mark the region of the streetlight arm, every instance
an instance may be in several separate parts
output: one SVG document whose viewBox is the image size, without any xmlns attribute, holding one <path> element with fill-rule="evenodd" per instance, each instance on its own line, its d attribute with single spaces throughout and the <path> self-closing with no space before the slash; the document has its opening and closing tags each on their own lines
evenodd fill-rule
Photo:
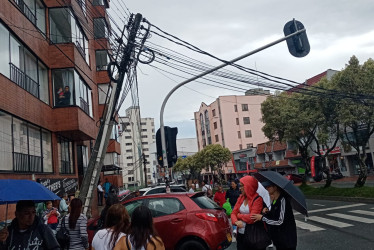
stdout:
<svg viewBox="0 0 374 250">
<path fill-rule="evenodd" d="M 187 83 L 188 83 L 209 74 L 215 71 L 233 63 L 254 54 L 288 39 L 289 38 L 299 34 L 306 31 L 306 29 L 302 29 L 289 35 L 279 39 L 275 41 L 256 49 L 232 60 L 224 63 L 218 66 L 193 77 L 182 82 L 177 85 L 168 93 L 163 102 L 161 107 L 160 114 L 160 121 L 161 139 L 162 147 L 163 161 L 166 173 L 166 177 L 168 177 L 169 172 L 168 171 L 168 166 L 166 148 L 166 144 L 164 128 L 164 123 L 163 119 L 164 111 L 166 103 L 172 94 L 179 88 Z"/>
</svg>

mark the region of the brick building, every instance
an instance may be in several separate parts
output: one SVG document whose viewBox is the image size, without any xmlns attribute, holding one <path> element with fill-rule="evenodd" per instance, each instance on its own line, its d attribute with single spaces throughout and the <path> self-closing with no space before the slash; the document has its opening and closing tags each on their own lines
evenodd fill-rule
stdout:
<svg viewBox="0 0 374 250">
<path fill-rule="evenodd" d="M 64 192 L 73 193 L 79 186 L 85 172 L 98 130 L 97 124 L 105 105 L 106 93 L 110 87 L 110 81 L 106 71 L 106 66 L 109 61 L 108 51 L 110 47 L 108 37 L 109 24 L 106 10 L 109 6 L 107 0 L 96 0 L 92 1 L 80 0 L 54 1 L 32 0 L 3 0 L 0 9 L 0 89 L 0 179 L 27 179 L 38 180 L 59 195 Z M 122 185 L 122 174 L 118 172 L 118 160 L 120 153 L 120 143 L 116 140 L 118 133 L 117 126 L 113 132 L 112 139 L 109 143 L 105 164 L 112 175 L 108 178 L 117 185 Z"/>
</svg>

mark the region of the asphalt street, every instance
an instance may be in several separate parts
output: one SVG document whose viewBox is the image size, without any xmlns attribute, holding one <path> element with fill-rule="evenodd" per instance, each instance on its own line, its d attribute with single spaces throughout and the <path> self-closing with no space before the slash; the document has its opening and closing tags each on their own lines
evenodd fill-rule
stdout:
<svg viewBox="0 0 374 250">
<path fill-rule="evenodd" d="M 374 204 L 367 204 L 363 203 L 307 199 L 309 217 L 306 221 L 304 216 L 295 212 L 295 218 L 297 226 L 298 240 L 298 245 L 297 249 L 308 250 L 325 249 L 334 250 L 349 249 L 374 250 Z M 228 249 L 236 249 L 236 242 L 233 242 Z M 269 250 L 276 248 L 268 248 Z"/>
</svg>

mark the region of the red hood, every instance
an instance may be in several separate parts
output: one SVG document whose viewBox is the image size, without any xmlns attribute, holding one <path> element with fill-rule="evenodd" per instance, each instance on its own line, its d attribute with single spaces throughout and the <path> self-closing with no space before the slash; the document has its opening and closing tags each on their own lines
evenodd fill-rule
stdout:
<svg viewBox="0 0 374 250">
<path fill-rule="evenodd" d="M 244 176 L 244 177 L 240 179 L 240 181 L 244 186 L 244 190 L 248 200 L 252 200 L 254 197 L 258 188 L 258 182 L 254 177 L 250 176 Z"/>
</svg>

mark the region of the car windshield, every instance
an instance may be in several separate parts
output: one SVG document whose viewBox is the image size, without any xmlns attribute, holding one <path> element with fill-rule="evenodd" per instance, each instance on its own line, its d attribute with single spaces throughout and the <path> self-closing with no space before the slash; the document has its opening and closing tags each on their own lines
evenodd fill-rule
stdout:
<svg viewBox="0 0 374 250">
<path fill-rule="evenodd" d="M 191 197 L 191 198 L 200 208 L 205 209 L 220 209 L 220 207 L 213 201 L 205 196 L 199 196 L 197 197 Z"/>
</svg>

